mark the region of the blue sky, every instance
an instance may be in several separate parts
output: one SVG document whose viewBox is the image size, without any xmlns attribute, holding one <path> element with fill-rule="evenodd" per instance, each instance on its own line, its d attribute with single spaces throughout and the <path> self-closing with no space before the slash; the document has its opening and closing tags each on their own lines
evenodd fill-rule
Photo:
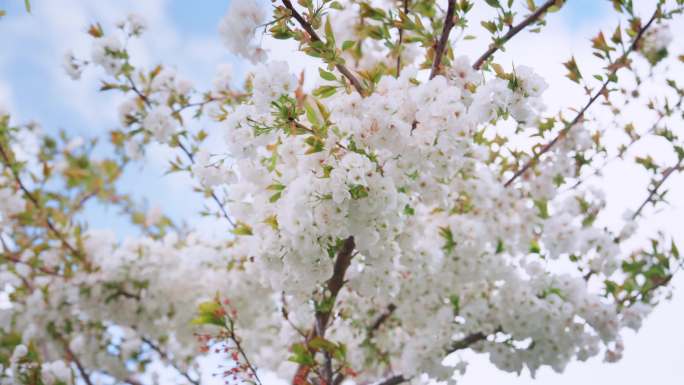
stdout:
<svg viewBox="0 0 684 385">
<path fill-rule="evenodd" d="M 22 0 L 0 0 L 0 9 L 7 9 L 7 16 L 0 20 L 0 104 L 6 104 L 19 121 L 38 120 L 49 133 L 62 128 L 73 134 L 87 136 L 100 135 L 117 126 L 116 104 L 120 99 L 119 95 L 97 93 L 99 73 L 87 73 L 81 82 L 72 82 L 61 70 L 62 55 L 67 48 L 74 48 L 77 55 L 88 56 L 89 39 L 84 32 L 88 23 L 100 20 L 105 28 L 131 11 L 142 13 L 150 22 L 150 29 L 138 47 L 141 64 L 152 65 L 162 62 L 172 66 L 195 82 L 198 89 L 207 88 L 214 69 L 218 63 L 232 63 L 239 75 L 248 67 L 224 49 L 217 35 L 217 26 L 228 5 L 226 0 L 189 1 L 185 0 L 32 0 L 33 12 L 30 16 L 25 13 Z M 652 379 L 664 384 L 678 384 L 681 379 L 680 369 L 684 363 L 684 334 L 681 330 L 684 291 L 679 290 L 674 302 L 666 304 L 647 323 L 642 334 L 636 337 L 628 335 L 625 361 L 616 365 L 606 365 L 597 360 L 585 365 L 572 364 L 565 375 L 559 376 L 543 370 L 538 381 L 498 373 L 482 359 L 474 361 L 471 374 L 464 379 L 463 384 L 551 384 L 602 383 L 639 384 Z M 539 51 L 535 46 L 540 38 L 528 34 L 514 43 L 507 52 L 525 52 L 515 59 L 530 64 L 550 63 L 555 65 L 547 74 L 556 74 L 562 58 L 567 59 L 576 47 L 588 46 L 588 39 L 602 26 L 614 26 L 617 17 L 605 11 L 611 7 L 608 0 L 570 0 L 560 13 L 549 16 L 549 24 L 558 25 L 554 30 L 558 43 L 552 52 Z M 150 205 L 158 205 L 178 220 L 189 218 L 202 206 L 198 199 L 192 199 L 188 180 L 182 177 L 163 177 L 163 159 L 155 158 L 147 169 L 135 168 L 128 170 L 122 187 L 147 200 Z M 88 214 L 94 227 L 115 227 L 122 235 L 128 232 L 126 225 L 112 213 L 90 206 Z M 565 82 L 552 83 L 551 92 L 564 97 L 570 92 Z"/>
</svg>

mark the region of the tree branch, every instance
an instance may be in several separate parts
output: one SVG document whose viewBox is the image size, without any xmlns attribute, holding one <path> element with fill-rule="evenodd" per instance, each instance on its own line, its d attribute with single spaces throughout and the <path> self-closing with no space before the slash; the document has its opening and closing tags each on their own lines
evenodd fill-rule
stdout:
<svg viewBox="0 0 684 385">
<path fill-rule="evenodd" d="M 210 190 L 210 195 L 215 202 L 218 206 L 221 212 L 223 217 L 227 220 L 232 227 L 235 227 L 235 224 L 228 214 L 224 204 L 218 197 L 213 190 Z M 147 107 L 151 107 L 152 104 L 148 97 L 138 88 L 133 80 L 129 77 L 126 78 L 129 80 L 131 90 L 137 95 L 138 95 Z M 195 164 L 194 156 L 191 151 L 181 143 L 179 139 L 175 140 L 177 141 L 179 147 L 193 165 Z"/>
<path fill-rule="evenodd" d="M 215 202 L 218 206 L 220 210 L 222 215 L 229 223 L 233 227 L 237 226 L 235 224 L 228 214 L 224 204 L 218 197 L 214 191 L 210 188 L 210 195 Z M 195 160 L 193 154 L 177 139 L 178 146 L 185 154 L 188 158 L 192 164 L 195 164 Z"/>
<path fill-rule="evenodd" d="M 200 385 L 199 381 L 192 379 L 188 373 L 184 371 L 179 368 L 174 364 L 169 356 L 157 345 L 151 340 L 145 337 L 141 337 L 142 341 L 150 347 L 154 351 L 164 360 L 168 362 L 176 371 L 189 381 L 192 385 Z"/>
<path fill-rule="evenodd" d="M 282 2 L 286 8 L 290 10 L 291 14 L 310 37 L 312 41 L 322 41 L 311 25 L 294 7 L 290 0 L 282 0 Z M 353 75 L 351 71 L 342 64 L 335 64 L 336 68 L 348 79 L 357 92 L 363 96 L 365 96 L 365 92 L 364 88 L 357 78 Z"/>
<path fill-rule="evenodd" d="M 675 165 L 669 168 L 663 173 L 662 177 L 653 187 L 650 192 L 648 196 L 639 207 L 635 213 L 633 214 L 632 219 L 636 219 L 641 213 L 647 204 L 652 201 L 659 188 L 660 188 L 673 173 L 681 168 L 684 161 L 684 158 L 681 158 Z"/>
<path fill-rule="evenodd" d="M 82 364 L 78 358 L 71 350 L 68 343 L 64 338 L 60 336 L 59 338 L 63 345 L 64 349 L 68 356 L 69 360 L 73 361 L 77 368 L 79 375 L 86 385 L 93 385 L 93 384 L 85 368 Z"/>
<path fill-rule="evenodd" d="M 393 304 L 389 304 L 385 312 L 384 312 L 376 319 L 368 330 L 369 338 L 371 338 L 374 334 L 387 319 L 393 314 L 397 307 Z"/>
<path fill-rule="evenodd" d="M 11 172 L 13 178 L 18 185 L 24 196 L 34 205 L 37 210 L 41 210 L 41 205 L 35 196 L 28 189 L 24 184 L 17 170 L 13 166 L 8 153 L 1 142 L 0 144 L 0 154 L 5 165 Z M 75 247 L 69 243 L 64 235 L 56 227 L 47 214 L 45 216 L 45 221 L 49 232 L 52 232 L 55 237 L 59 240 L 61 244 L 75 256 L 85 262 L 85 259 L 82 253 Z"/>
<path fill-rule="evenodd" d="M 263 385 L 259 377 L 255 366 L 251 362 L 242 346 L 238 337 L 235 332 L 235 328 L 234 321 L 229 317 L 230 326 L 228 330 L 230 334 L 229 337 L 235 345 L 235 347 L 242 357 L 244 359 L 245 363 L 250 370 L 255 380 L 256 384 Z"/>
<path fill-rule="evenodd" d="M 407 378 L 402 375 L 395 375 L 397 376 L 390 377 L 378 383 L 377 385 L 397 385 L 406 382 L 410 380 L 410 378 Z"/>
<path fill-rule="evenodd" d="M 449 354 L 459 350 L 465 349 L 478 342 L 486 339 L 487 335 L 481 332 L 477 332 L 479 333 L 474 333 L 467 336 L 459 340 L 453 342 L 448 352 Z"/>
<path fill-rule="evenodd" d="M 307 339 L 311 339 L 317 336 L 324 338 L 329 321 L 333 312 L 335 301 L 338 294 L 344 284 L 346 272 L 350 265 L 354 254 L 355 242 L 353 236 L 349 236 L 343 243 L 335 259 L 332 276 L 326 283 L 326 287 L 329 294 L 328 299 L 333 301 L 328 310 L 317 310 L 315 314 L 315 323 L 309 334 Z M 325 359 L 325 377 L 326 384 L 332 384 L 334 380 L 331 366 L 332 358 L 326 352 Z M 309 372 L 306 368 L 300 365 L 297 370 L 293 383 L 297 383 L 302 380 L 306 380 L 306 376 Z"/>
<path fill-rule="evenodd" d="M 33 268 L 33 265 L 27 262 L 22 261 L 18 255 L 14 255 L 5 247 L 5 243 L 3 239 L 3 245 L 5 249 L 5 253 L 1 256 L 6 260 L 15 264 L 23 264 Z M 54 276 L 63 277 L 59 272 L 44 266 L 36 267 L 39 271 L 45 274 Z"/>
<path fill-rule="evenodd" d="M 448 5 L 447 12 L 445 17 L 443 29 L 440 38 L 435 50 L 435 56 L 431 70 L 430 79 L 434 78 L 441 70 L 441 64 L 442 60 L 446 47 L 448 43 L 449 35 L 454 25 L 454 16 L 456 4 L 456 0 L 449 0 Z"/>
<path fill-rule="evenodd" d="M 479 70 L 486 60 L 487 60 L 507 42 L 529 25 L 537 20 L 548 11 L 548 9 L 556 3 L 556 0 L 549 0 L 542 5 L 520 23 L 512 28 L 502 37 L 500 42 L 494 43 L 490 45 L 489 49 L 478 58 L 473 65 L 474 70 Z"/>
<path fill-rule="evenodd" d="M 557 143 L 564 138 L 569 130 L 583 118 L 584 114 L 594 103 L 600 96 L 605 94 L 608 86 L 612 81 L 613 76 L 621 67 L 621 65 L 614 65 L 609 74 L 599 90 L 595 93 L 585 105 L 577 114 L 571 122 L 567 123 L 563 129 L 558 134 L 555 138 L 546 144 L 511 177 L 503 186 L 509 187 L 516 179 L 522 175 L 539 160 L 540 157 L 547 152 Z M 636 49 L 645 31 L 649 28 L 660 12 L 658 7 L 646 25 L 641 28 L 637 34 L 629 47 L 615 63 L 626 63 L 628 55 Z"/>
</svg>

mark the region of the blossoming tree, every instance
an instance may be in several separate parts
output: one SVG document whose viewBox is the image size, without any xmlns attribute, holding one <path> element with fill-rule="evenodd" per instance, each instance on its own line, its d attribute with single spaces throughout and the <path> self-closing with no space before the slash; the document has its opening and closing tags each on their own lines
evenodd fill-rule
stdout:
<svg viewBox="0 0 684 385">
<path fill-rule="evenodd" d="M 609 363 L 621 359 L 623 328 L 635 329 L 668 290 L 668 284 L 681 263 L 678 248 L 667 233 L 645 234 L 637 229 L 651 209 L 665 200 L 668 179 L 684 167 L 684 147 L 681 137 L 683 89 L 671 73 L 684 59 L 668 53 L 671 36 L 668 23 L 684 10 L 684 0 L 653 0 L 650 14 L 637 14 L 631 0 L 611 0 L 621 24 L 590 41 L 603 70 L 590 74 L 572 57 L 565 64 L 569 78 L 586 92 L 587 103 L 552 113 L 543 106 L 546 83 L 531 67 L 497 64 L 497 54 L 520 33 L 544 33 L 545 16 L 562 8 L 565 1 L 461 0 L 317 0 L 281 1 L 233 0 L 219 30 L 229 50 L 255 64 L 243 85 L 234 88 L 230 68 L 220 67 L 211 90 L 201 91 L 167 67 L 141 68 L 129 53 L 126 42 L 140 37 L 146 27 L 139 16 L 131 16 L 114 27 L 89 26 L 94 48 L 88 60 L 67 53 L 63 67 L 76 80 L 87 66 L 103 72 L 101 91 L 124 93 L 127 100 L 118 107 L 121 125 L 109 134 L 110 151 L 94 140 L 46 135 L 34 125 L 17 123 L 7 111 L 0 110 L 0 241 L 0 286 L 5 304 L 0 311 L 0 384 L 144 384 L 156 370 L 175 371 L 178 383 L 200 384 L 201 372 L 196 360 L 207 352 L 219 352 L 222 366 L 209 369 L 229 382 L 261 383 L 267 370 L 294 384 L 337 385 L 344 382 L 393 384 L 456 380 L 467 368 L 458 353 L 468 349 L 485 355 L 501 370 L 517 372 L 548 366 L 559 372 L 570 362 L 602 354 Z M 231 228 L 215 239 L 173 222 L 161 210 L 145 212 L 136 197 L 120 192 L 118 180 L 128 165 L 144 163 L 147 145 L 161 143 L 177 152 L 167 171 L 191 175 L 207 209 L 198 215 L 213 216 Z M 606 218 L 602 171 L 610 162 L 631 162 L 630 147 L 647 138 L 657 138 L 675 161 L 664 165 L 644 154 L 635 160 L 653 176 L 643 198 L 621 218 Z M 299 51 L 319 60 L 318 78 L 311 87 L 284 62 L 270 61 L 265 39 L 293 40 Z M 90 228 L 82 207 L 91 200 L 121 210 L 140 235 L 120 240 L 111 230 Z M 474 58 L 458 55 L 461 40 L 492 39 L 486 52 Z M 637 106 L 653 119 L 647 126 L 634 125 L 622 111 Z M 641 91 L 660 82 L 665 89 L 657 98 L 642 98 Z M 619 144 L 602 140 L 608 129 L 623 131 Z M 473 6 L 489 9 L 490 19 L 472 16 Z M 24 145 L 28 139 L 41 143 L 34 151 Z"/>
</svg>

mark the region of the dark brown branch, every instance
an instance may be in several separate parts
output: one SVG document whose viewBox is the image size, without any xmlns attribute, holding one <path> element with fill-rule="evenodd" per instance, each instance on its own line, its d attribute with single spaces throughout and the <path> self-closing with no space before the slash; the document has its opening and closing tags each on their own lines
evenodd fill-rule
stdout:
<svg viewBox="0 0 684 385">
<path fill-rule="evenodd" d="M 5 165 L 10 170 L 15 181 L 18 185 L 24 196 L 39 210 L 41 210 L 41 205 L 35 196 L 28 189 L 24 184 L 17 170 L 13 166 L 9 155 L 2 144 L 0 144 L 0 154 Z M 76 257 L 85 261 L 85 259 L 82 253 L 67 241 L 66 237 L 58 230 L 47 214 L 45 217 L 45 221 L 49 231 L 60 241 L 60 243 Z"/>
<path fill-rule="evenodd" d="M 308 334 L 307 340 L 318 336 L 324 338 L 328 324 L 334 308 L 336 297 L 344 285 L 346 272 L 350 265 L 354 254 L 355 243 L 354 238 L 350 235 L 343 243 L 340 249 L 337 253 L 333 269 L 333 274 L 326 284 L 327 291 L 326 296 L 332 303 L 329 309 L 323 311 L 317 310 L 315 314 L 315 322 L 314 326 Z M 326 384 L 332 384 L 334 380 L 332 370 L 332 359 L 328 353 L 325 353 L 325 367 L 324 380 Z M 297 370 L 293 383 L 297 383 L 302 380 L 302 373 L 306 373 L 304 376 L 310 372 L 305 368 L 301 364 Z"/>
<path fill-rule="evenodd" d="M 353 254 L 352 254 L 355 247 L 355 243 L 354 238 L 351 236 L 345 239 L 341 248 L 337 254 L 333 270 L 333 274 L 326 284 L 330 297 L 334 300 L 343 286 L 344 285 L 346 272 L 350 265 Z M 319 325 L 320 336 L 323 336 L 332 311 L 332 309 L 325 312 L 317 312 L 317 322 Z"/>
<path fill-rule="evenodd" d="M 70 361 L 73 361 L 76 366 L 80 376 L 83 381 L 86 385 L 93 385 L 93 384 L 85 368 L 82 364 L 78 358 L 71 350 L 67 341 L 64 338 L 60 337 L 59 338 L 62 343 Z"/>
<path fill-rule="evenodd" d="M 22 261 L 18 255 L 12 255 L 7 248 L 3 256 L 1 257 L 15 264 L 23 264 L 33 268 L 33 267 L 30 263 Z M 36 268 L 41 272 L 48 275 L 63 277 L 60 273 L 54 270 L 44 266 Z M 5 242 L 3 240 L 3 247 Z"/>
<path fill-rule="evenodd" d="M 448 42 L 450 32 L 454 25 L 454 16 L 456 4 L 456 0 L 449 0 L 443 28 L 440 38 L 435 50 L 435 54 L 430 76 L 430 79 L 434 78 L 441 70 L 441 64 Z"/>
<path fill-rule="evenodd" d="M 281 0 L 284 5 L 291 13 L 294 18 L 310 37 L 312 41 L 322 41 L 311 25 L 295 8 L 290 0 Z M 365 96 L 365 92 L 364 88 L 356 77 L 342 64 L 336 64 L 336 68 L 348 79 L 357 92 L 363 96 Z"/>
<path fill-rule="evenodd" d="M 320 312 L 316 311 L 316 325 L 315 330 L 320 337 L 324 337 L 331 316 L 334 308 L 335 300 L 339 292 L 344 285 L 346 272 L 350 265 L 355 245 L 354 237 L 348 237 L 344 242 L 341 249 L 338 251 L 333 270 L 333 275 L 327 282 L 327 287 L 332 304 L 329 310 Z M 325 383 L 330 385 L 333 381 L 332 364 L 332 359 L 329 352 L 324 352 L 325 358 L 324 370 L 325 376 Z"/>
<path fill-rule="evenodd" d="M 396 309 L 396 305 L 390 303 L 387 307 L 386 311 L 381 314 L 373 323 L 369 329 L 369 338 L 371 338 L 375 332 L 376 331 L 377 331 L 384 322 L 386 322 Z"/>
<path fill-rule="evenodd" d="M 507 42 L 529 25 L 537 20 L 550 9 L 549 8 L 555 4 L 558 0 L 549 0 L 542 5 L 520 23 L 513 27 L 497 42 L 490 45 L 489 49 L 478 58 L 473 65 L 474 70 L 479 70 L 483 63 L 487 60 Z"/>
<path fill-rule="evenodd" d="M 546 144 L 511 177 L 503 186 L 509 187 L 516 179 L 522 175 L 539 160 L 540 157 L 547 152 L 567 135 L 568 131 L 583 118 L 585 113 L 594 103 L 600 96 L 606 94 L 608 85 L 612 82 L 615 74 L 627 61 L 627 57 L 631 52 L 635 51 L 645 31 L 649 28 L 660 12 L 658 7 L 646 25 L 641 28 L 629 47 L 615 63 L 620 65 L 611 65 L 612 69 L 601 87 L 589 100 L 577 114 L 574 119 L 565 125 L 555 138 Z"/>
<path fill-rule="evenodd" d="M 459 340 L 453 342 L 448 352 L 448 353 L 452 353 L 456 351 L 465 349 L 478 342 L 486 339 L 487 335 L 481 332 L 477 332 L 479 333 L 474 333 L 467 336 Z"/>
<path fill-rule="evenodd" d="M 343 382 L 346 377 L 341 373 L 338 373 L 333 381 L 333 385 L 339 385 Z"/>
<path fill-rule="evenodd" d="M 641 213 L 645 207 L 649 202 L 652 202 L 654 197 L 658 190 L 675 171 L 680 170 L 684 161 L 684 157 L 678 161 L 676 165 L 667 169 L 663 174 L 661 179 L 656 183 L 650 191 L 648 196 L 639 207 L 635 213 L 633 214 L 632 219 L 636 219 Z"/>
<path fill-rule="evenodd" d="M 377 384 L 378 385 L 397 385 L 406 382 L 410 380 L 410 378 L 407 378 L 402 375 L 395 375 L 397 376 L 390 377 L 384 380 Z"/>
</svg>

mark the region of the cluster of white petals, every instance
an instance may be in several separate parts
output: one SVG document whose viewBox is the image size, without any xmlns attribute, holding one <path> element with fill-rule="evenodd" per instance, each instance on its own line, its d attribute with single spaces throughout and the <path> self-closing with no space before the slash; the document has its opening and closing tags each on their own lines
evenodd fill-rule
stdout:
<svg viewBox="0 0 684 385">
<path fill-rule="evenodd" d="M 348 282 L 339 295 L 339 312 L 348 315 L 331 326 L 329 339 L 357 347 L 367 336 L 365 331 L 383 309 L 395 305 L 398 323 L 385 326 L 373 335 L 371 343 L 389 356 L 393 366 L 409 377 L 426 372 L 433 378 L 448 379 L 454 371 L 440 364 L 452 340 L 479 333 L 490 334 L 502 329 L 511 337 L 505 341 L 487 340 L 474 345 L 477 350 L 490 353 L 492 362 L 502 369 L 519 373 L 525 365 L 533 372 L 544 364 L 561 371 L 571 359 L 586 359 L 616 345 L 622 325 L 636 328 L 646 312 L 633 310 L 623 315 L 597 290 L 590 290 L 581 275 L 553 274 L 539 258 L 542 253 L 549 263 L 571 256 L 588 261 L 596 273 L 608 278 L 616 269 L 620 248 L 608 230 L 583 223 L 579 201 L 595 209 L 606 204 L 600 193 L 589 188 L 560 196 L 553 182 L 559 177 L 573 177 L 573 155 L 591 143 L 590 135 L 581 126 L 539 166 L 541 175 L 515 189 L 505 189 L 494 166 L 488 163 L 489 149 L 473 140 L 479 127 L 508 113 L 520 122 L 536 120 L 543 109 L 541 97 L 548 84 L 528 67 L 516 67 L 514 79 L 481 82 L 465 57 L 458 57 L 450 74 L 416 84 L 412 71 L 404 71 L 399 78 L 383 77 L 373 94 L 364 98 L 355 93 L 334 95 L 316 106 L 308 99 L 309 123 L 332 122 L 322 143 L 312 143 L 306 133 L 295 135 L 276 128 L 274 104 L 294 101 L 295 80 L 284 63 L 272 63 L 256 72 L 253 103 L 236 106 L 225 123 L 227 146 L 238 181 L 228 184 L 229 211 L 249 235 L 238 236 L 235 249 L 249 261 L 244 267 L 267 290 L 286 293 L 289 306 L 300 308 L 332 274 L 335 252 L 341 241 L 353 236 L 357 252 L 347 273 Z M 295 339 L 280 338 L 277 351 L 297 342 L 294 329 L 283 320 L 281 333 Z M 361 350 L 350 352 L 351 367 L 363 367 L 374 353 Z M 272 368 L 288 378 L 296 366 L 290 362 Z M 553 215 L 541 217 L 535 203 L 543 201 Z M 313 321 L 308 316 L 295 324 L 304 329 Z M 371 379 L 382 373 L 365 372 Z M 533 340 L 532 345 L 510 343 Z M 206 184 L 206 171 L 198 176 Z M 465 85 L 477 86 L 472 94 Z"/>
<path fill-rule="evenodd" d="M 219 27 L 219 32 L 225 44 L 232 52 L 245 58 L 254 63 L 263 61 L 266 57 L 266 52 L 261 46 L 259 41 L 258 30 L 266 20 L 268 15 L 266 9 L 260 0 L 242 0 L 230 2 L 229 8 Z"/>
</svg>

